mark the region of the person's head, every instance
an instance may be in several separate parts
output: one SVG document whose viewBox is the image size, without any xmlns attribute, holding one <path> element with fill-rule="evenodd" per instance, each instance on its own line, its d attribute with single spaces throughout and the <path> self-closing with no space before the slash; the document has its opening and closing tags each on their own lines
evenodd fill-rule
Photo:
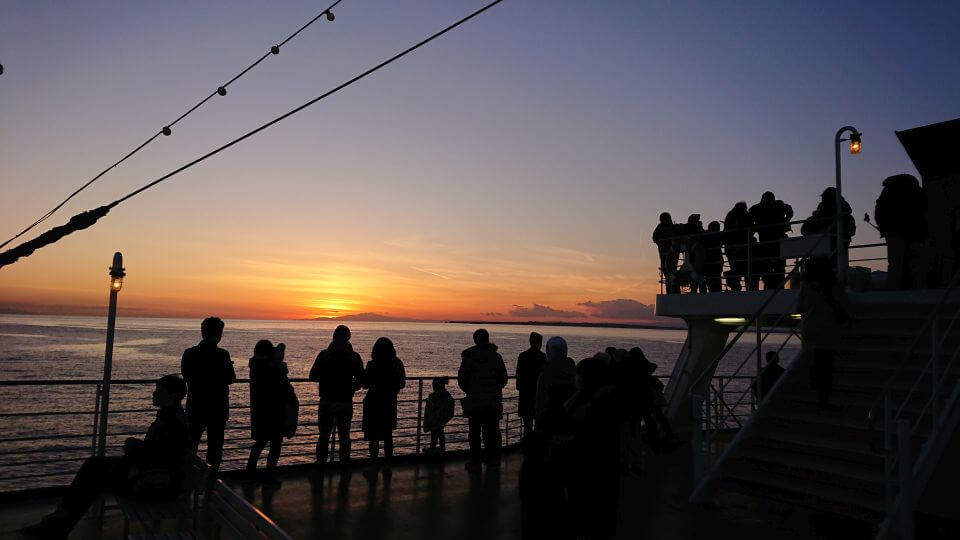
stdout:
<svg viewBox="0 0 960 540">
<path fill-rule="evenodd" d="M 554 336 L 547 341 L 546 348 L 546 355 L 548 361 L 556 359 L 563 359 L 567 357 L 567 350 L 568 350 L 566 341 L 561 336 Z"/>
<path fill-rule="evenodd" d="M 203 341 L 214 344 L 217 344 L 221 340 L 225 324 L 220 318 L 211 316 L 204 319 L 201 324 L 201 334 Z"/>
<path fill-rule="evenodd" d="M 392 342 L 389 338 L 381 337 L 376 340 L 371 353 L 371 358 L 376 361 L 383 361 L 392 359 L 396 357 L 396 351 Z"/>
<path fill-rule="evenodd" d="M 836 200 L 836 187 L 828 187 L 822 192 L 821 197 L 821 202 L 825 203 L 831 206 L 835 204 Z"/>
<path fill-rule="evenodd" d="M 719 222 L 717 221 L 711 221 L 708 225 L 707 230 L 710 232 L 718 232 L 721 230 L 721 226 Z"/>
<path fill-rule="evenodd" d="M 672 220 L 672 216 L 667 212 L 664 212 L 660 214 L 659 219 L 661 224 L 669 225 L 673 224 Z"/>
<path fill-rule="evenodd" d="M 485 329 L 481 328 L 476 330 L 473 334 L 473 340 L 476 345 L 485 345 L 489 344 L 489 332 Z"/>
<path fill-rule="evenodd" d="M 269 358 L 273 356 L 275 349 L 274 345 L 268 340 L 264 339 L 257 342 L 254 348 L 254 356 L 256 357 Z"/>
<path fill-rule="evenodd" d="M 734 205 L 733 210 L 736 213 L 747 213 L 748 211 L 747 203 L 744 201 L 739 201 Z"/>
<path fill-rule="evenodd" d="M 581 360 L 577 365 L 576 385 L 581 392 L 590 393 L 602 386 L 605 380 L 607 368 L 609 364 L 609 356 L 605 353 L 597 353 L 592 357 Z"/>
<path fill-rule="evenodd" d="M 763 193 L 761 199 L 761 203 L 766 204 L 771 204 L 775 202 L 776 198 L 773 192 L 767 191 Z"/>
<path fill-rule="evenodd" d="M 919 188 L 920 186 L 918 179 L 914 176 L 910 174 L 898 174 L 887 177 L 883 182 L 883 186 L 893 186 L 898 185 L 909 186 L 912 188 Z"/>
<path fill-rule="evenodd" d="M 334 341 L 349 341 L 351 337 L 351 333 L 349 328 L 344 325 L 338 325 L 335 329 L 332 336 Z"/>
<path fill-rule="evenodd" d="M 643 367 L 643 371 L 646 373 L 651 374 L 657 369 L 657 365 L 650 362 L 645 355 L 641 348 L 635 347 L 629 351 L 629 356 L 633 361 L 641 363 Z"/>
<path fill-rule="evenodd" d="M 531 349 L 540 350 L 542 346 L 543 342 L 543 336 L 536 332 L 531 332 L 529 336 L 529 341 Z"/>
<path fill-rule="evenodd" d="M 178 375 L 172 374 L 161 377 L 157 382 L 152 398 L 153 404 L 158 407 L 178 406 L 187 393 L 187 387 L 185 381 Z"/>
<path fill-rule="evenodd" d="M 775 351 L 768 351 L 765 356 L 767 364 L 777 364 L 779 361 L 779 354 Z"/>
<path fill-rule="evenodd" d="M 691 214 L 688 218 L 687 223 L 690 225 L 698 225 L 702 226 L 700 214 Z"/>
<path fill-rule="evenodd" d="M 437 377 L 432 379 L 432 385 L 433 391 L 438 392 L 444 389 L 447 384 L 448 384 L 449 380 L 447 377 Z"/>
<path fill-rule="evenodd" d="M 607 346 L 604 351 L 607 356 L 611 359 L 615 358 L 617 352 L 617 348 L 612 346 Z"/>
</svg>

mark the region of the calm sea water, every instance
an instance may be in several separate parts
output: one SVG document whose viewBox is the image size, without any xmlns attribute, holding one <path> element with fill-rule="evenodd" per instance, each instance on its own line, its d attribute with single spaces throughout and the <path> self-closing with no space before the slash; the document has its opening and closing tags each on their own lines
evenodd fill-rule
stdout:
<svg viewBox="0 0 960 540">
<path fill-rule="evenodd" d="M 91 451 L 95 387 L 91 385 L 49 385 L 33 386 L 0 386 L 0 491 L 64 483 Z M 106 322 L 104 318 L 0 315 L 0 363 L 4 370 L 0 380 L 32 381 L 62 379 L 98 379 L 102 377 Z M 548 338 L 559 334 L 567 340 L 571 357 L 578 361 L 610 346 L 622 348 L 641 347 L 659 367 L 658 374 L 669 375 L 686 338 L 686 330 L 666 330 L 490 325 L 491 340 L 497 344 L 512 375 L 518 354 L 527 347 L 529 333 L 536 330 Z M 350 322 L 354 347 L 366 361 L 375 340 L 383 335 L 392 339 L 410 377 L 457 374 L 461 350 L 471 345 L 475 325 L 436 323 L 388 323 Z M 113 367 L 113 379 L 154 379 L 165 374 L 178 372 L 181 352 L 199 341 L 199 319 L 120 318 L 117 322 Z M 228 320 L 221 346 L 231 352 L 238 378 L 246 378 L 254 344 L 261 338 L 284 343 L 291 377 L 306 377 L 317 353 L 326 346 L 337 323 L 324 321 L 270 321 Z M 143 433 L 152 418 L 149 396 L 153 386 L 114 384 L 111 390 L 108 453 L 118 453 L 125 437 Z M 283 463 L 311 461 L 316 440 L 316 384 L 299 382 L 295 386 L 301 401 L 301 426 L 296 437 L 285 444 Z M 241 467 L 248 445 L 247 385 L 238 383 L 231 388 L 231 404 L 240 408 L 231 412 L 224 468 Z M 412 379 L 401 394 L 398 453 L 410 451 L 415 442 L 419 382 Z M 729 372 L 750 350 L 745 342 L 718 372 Z M 462 426 L 452 425 L 447 445 L 457 447 L 463 444 Z M 354 442 L 354 455 L 361 456 L 364 450 L 362 442 Z M 505 401 L 505 412 L 515 411 L 515 401 Z M 461 396 L 454 381 L 448 388 L 457 397 Z M 357 406 L 354 429 L 359 429 L 360 410 Z M 516 396 L 511 382 L 504 396 Z M 430 392 L 428 380 L 423 386 L 423 397 Z M 771 346 L 783 339 L 772 335 Z M 25 417 L 20 413 L 44 413 Z M 784 358 L 790 360 L 793 347 Z"/>
</svg>

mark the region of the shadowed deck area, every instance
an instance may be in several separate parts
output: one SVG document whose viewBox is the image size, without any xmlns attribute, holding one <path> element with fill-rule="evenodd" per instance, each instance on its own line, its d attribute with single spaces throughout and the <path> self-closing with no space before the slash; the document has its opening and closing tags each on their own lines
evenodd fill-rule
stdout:
<svg viewBox="0 0 960 540">
<path fill-rule="evenodd" d="M 282 487 L 267 490 L 256 484 L 245 484 L 238 479 L 228 479 L 229 485 L 272 518 L 294 538 L 382 539 L 519 538 L 521 525 L 520 503 L 517 483 L 522 457 L 517 451 L 507 453 L 499 469 L 486 469 L 476 477 L 466 473 L 461 457 L 438 462 L 411 460 L 396 464 L 389 482 L 381 476 L 373 483 L 362 474 L 363 464 L 344 474 L 335 466 L 320 476 L 292 469 L 281 474 Z M 621 507 L 618 538 L 666 538 L 689 539 L 721 536 L 747 538 L 771 535 L 781 538 L 819 538 L 804 515 L 781 516 L 774 527 L 767 523 L 771 516 L 764 517 L 744 509 L 720 512 L 691 506 L 685 501 L 690 491 L 689 447 L 685 445 L 669 456 L 648 456 L 644 477 L 625 477 L 621 485 Z M 19 538 L 19 528 L 42 517 L 56 503 L 56 496 L 3 502 L 0 506 L 0 539 Z M 121 520 L 115 511 L 108 511 L 102 529 L 93 517 L 82 520 L 70 538 L 121 538 Z"/>
</svg>

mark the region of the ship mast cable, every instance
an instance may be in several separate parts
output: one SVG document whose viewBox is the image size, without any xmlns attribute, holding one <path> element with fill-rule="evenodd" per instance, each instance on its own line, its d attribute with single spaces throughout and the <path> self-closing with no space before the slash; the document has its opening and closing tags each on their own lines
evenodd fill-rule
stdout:
<svg viewBox="0 0 960 540">
<path fill-rule="evenodd" d="M 32 254 L 35 250 L 55 242 L 73 232 L 90 227 L 113 208 L 133 197 L 250 137 L 311 106 L 331 95 L 349 86 L 414 51 L 463 24 L 502 2 L 504 0 L 495 0 L 490 3 L 410 47 L 319 96 L 201 156 L 109 204 L 73 216 L 67 224 L 56 227 L 31 240 L 17 246 L 0 254 L 0 268 L 13 263 L 20 258 Z"/>
<path fill-rule="evenodd" d="M 278 44 L 273 46 L 259 58 L 228 81 L 216 89 L 203 99 L 125 155 L 78 188 L 53 208 L 17 234 L 0 244 L 1 249 L 50 217 L 74 197 L 107 173 L 124 162 L 152 142 L 161 135 L 169 136 L 173 126 L 195 111 L 216 95 L 225 96 L 227 87 L 255 67 L 272 54 L 278 54 L 281 47 L 322 17 L 326 16 L 328 21 L 333 21 L 335 17 L 331 10 L 344 0 L 335 0 L 331 5 L 310 20 Z"/>
</svg>

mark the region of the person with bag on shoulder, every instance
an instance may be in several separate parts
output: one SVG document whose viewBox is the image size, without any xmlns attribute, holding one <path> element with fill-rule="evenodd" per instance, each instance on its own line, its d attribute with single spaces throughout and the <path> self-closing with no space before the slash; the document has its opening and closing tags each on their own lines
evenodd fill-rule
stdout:
<svg viewBox="0 0 960 540">
<path fill-rule="evenodd" d="M 462 360 L 458 373 L 458 385 L 466 394 L 461 403 L 464 415 L 468 420 L 470 458 L 465 467 L 471 473 L 480 472 L 482 456 L 489 466 L 500 466 L 501 436 L 499 423 L 502 416 L 502 389 L 506 386 L 508 377 L 503 358 L 497 351 L 497 346 L 489 342 L 489 333 L 484 329 L 477 329 L 473 335 L 475 345 L 462 351 Z"/>
<path fill-rule="evenodd" d="M 254 354 L 249 363 L 250 391 L 250 411 L 251 437 L 254 441 L 246 467 L 246 472 L 251 479 L 257 479 L 268 484 L 280 484 L 273 475 L 280 456 L 285 429 L 286 408 L 290 385 L 288 378 L 288 367 L 283 360 L 285 349 L 283 342 L 275 347 L 269 340 L 259 340 L 254 349 Z M 269 442 L 270 446 L 267 458 L 265 475 L 257 476 L 257 465 L 262 451 Z"/>
</svg>

